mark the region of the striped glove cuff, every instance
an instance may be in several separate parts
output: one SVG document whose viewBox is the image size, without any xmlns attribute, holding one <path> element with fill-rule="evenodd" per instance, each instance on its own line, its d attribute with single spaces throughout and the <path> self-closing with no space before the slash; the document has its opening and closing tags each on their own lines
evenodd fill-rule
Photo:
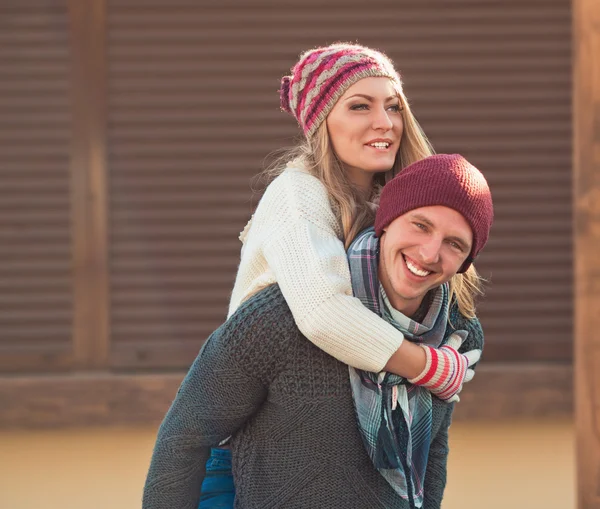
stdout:
<svg viewBox="0 0 600 509">
<path fill-rule="evenodd" d="M 468 366 L 468 359 L 452 347 L 445 345 L 437 349 L 421 344 L 420 346 L 425 350 L 426 356 L 426 365 L 422 373 L 415 378 L 407 380 L 412 384 L 421 386 L 426 388 L 433 394 L 443 400 L 448 400 L 458 393 L 461 389 L 465 378 Z"/>
</svg>

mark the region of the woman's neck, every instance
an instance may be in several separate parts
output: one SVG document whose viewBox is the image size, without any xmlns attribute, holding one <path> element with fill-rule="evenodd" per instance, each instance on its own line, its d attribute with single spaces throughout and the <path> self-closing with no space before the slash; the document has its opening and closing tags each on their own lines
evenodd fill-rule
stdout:
<svg viewBox="0 0 600 509">
<path fill-rule="evenodd" d="M 356 168 L 347 168 L 348 176 L 350 181 L 360 193 L 364 196 L 365 200 L 368 200 L 371 196 L 373 188 L 373 174 Z"/>
</svg>

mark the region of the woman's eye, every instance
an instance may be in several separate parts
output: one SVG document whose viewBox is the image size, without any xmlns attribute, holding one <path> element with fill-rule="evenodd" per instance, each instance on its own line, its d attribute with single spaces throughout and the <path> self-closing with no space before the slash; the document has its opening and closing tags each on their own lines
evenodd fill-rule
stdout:
<svg viewBox="0 0 600 509">
<path fill-rule="evenodd" d="M 388 107 L 388 109 L 394 112 L 399 112 L 403 110 L 403 107 L 399 104 L 395 104 L 397 105 L 392 105 Z"/>
<path fill-rule="evenodd" d="M 366 104 L 356 104 L 351 106 L 350 105 L 350 110 L 356 111 L 359 110 L 366 110 L 368 109 L 368 105 Z"/>
</svg>

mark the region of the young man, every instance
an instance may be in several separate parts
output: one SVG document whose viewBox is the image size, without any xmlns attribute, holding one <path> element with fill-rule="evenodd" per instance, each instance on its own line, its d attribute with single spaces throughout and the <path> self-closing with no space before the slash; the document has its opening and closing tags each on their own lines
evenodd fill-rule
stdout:
<svg viewBox="0 0 600 509">
<path fill-rule="evenodd" d="M 347 253 L 355 296 L 403 332 L 407 339 L 393 357 L 411 358 L 405 378 L 385 373 L 369 373 L 350 368 L 321 351 L 300 334 L 277 284 L 252 297 L 208 339 L 190 370 L 160 428 L 144 493 L 144 509 L 196 508 L 210 448 L 231 435 L 237 508 L 439 508 L 445 488 L 448 432 L 455 399 L 484 343 L 478 320 L 465 318 L 450 299 L 448 283 L 456 273 L 465 271 L 486 243 L 493 218 L 491 195 L 482 174 L 459 155 L 437 155 L 411 165 L 384 187 L 374 228 L 359 234 Z"/>
</svg>

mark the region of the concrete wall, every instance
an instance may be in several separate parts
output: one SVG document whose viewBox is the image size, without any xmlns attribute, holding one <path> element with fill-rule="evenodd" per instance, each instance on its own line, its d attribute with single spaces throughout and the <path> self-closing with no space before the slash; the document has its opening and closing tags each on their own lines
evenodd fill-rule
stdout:
<svg viewBox="0 0 600 509">
<path fill-rule="evenodd" d="M 155 430 L 151 428 L 135 429 L 105 429 L 34 432 L 0 432 L 0 509 L 135 509 L 140 507 L 141 492 L 154 440 Z M 503 509 L 517 507 L 532 509 L 571 509 L 575 507 L 574 429 L 571 422 L 455 423 L 451 429 L 451 449 L 448 486 L 443 509 Z"/>
</svg>

